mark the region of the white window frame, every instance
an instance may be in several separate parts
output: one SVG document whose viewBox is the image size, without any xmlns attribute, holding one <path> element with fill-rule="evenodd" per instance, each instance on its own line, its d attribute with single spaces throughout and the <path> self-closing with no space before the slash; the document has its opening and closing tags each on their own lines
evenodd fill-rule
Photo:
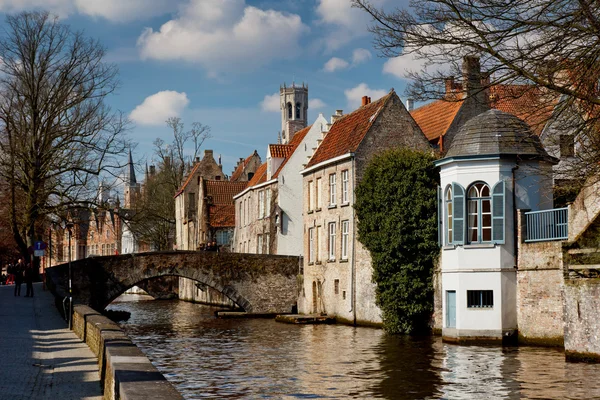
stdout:
<svg viewBox="0 0 600 400">
<path fill-rule="evenodd" d="M 345 220 L 341 222 L 342 226 L 342 233 L 341 254 L 341 259 L 346 260 L 348 259 L 348 250 L 349 228 L 349 220 Z"/>
<path fill-rule="evenodd" d="M 336 242 L 336 222 L 330 222 L 328 225 L 328 259 L 331 261 L 335 260 L 335 256 L 336 254 L 335 250 Z"/>
<path fill-rule="evenodd" d="M 320 177 L 316 179 L 316 187 L 315 202 L 315 206 L 316 210 L 317 210 L 321 209 L 322 195 L 322 177 L 321 179 Z"/>
<path fill-rule="evenodd" d="M 348 170 L 344 170 L 341 172 L 342 176 L 342 204 L 346 204 L 349 203 L 348 189 L 349 177 L 349 172 Z"/>
<path fill-rule="evenodd" d="M 270 216 L 271 214 L 271 190 L 272 189 L 268 188 L 266 190 L 266 203 L 265 201 L 266 215 L 264 216 Z"/>
<path fill-rule="evenodd" d="M 315 181 L 311 180 L 308 183 L 308 196 L 307 201 L 308 207 L 308 211 L 310 211 L 314 210 L 314 182 Z"/>
<path fill-rule="evenodd" d="M 265 194 L 263 190 L 262 190 L 258 192 L 259 214 L 259 218 L 261 218 L 261 219 L 265 217 Z"/>
<path fill-rule="evenodd" d="M 336 204 L 336 174 L 334 173 L 329 175 L 329 184 L 330 198 L 329 205 L 331 206 L 335 206 Z"/>
</svg>

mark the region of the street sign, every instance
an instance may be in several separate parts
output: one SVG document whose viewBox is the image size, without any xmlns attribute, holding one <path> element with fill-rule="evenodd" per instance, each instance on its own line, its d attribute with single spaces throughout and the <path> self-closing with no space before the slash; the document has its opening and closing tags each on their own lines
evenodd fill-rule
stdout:
<svg viewBox="0 0 600 400">
<path fill-rule="evenodd" d="M 42 241 L 36 241 L 34 245 L 34 250 L 45 250 L 47 247 L 47 243 L 46 243 Z"/>
<path fill-rule="evenodd" d="M 45 254 L 44 250 L 34 250 L 34 256 L 39 257 L 43 257 Z"/>
</svg>

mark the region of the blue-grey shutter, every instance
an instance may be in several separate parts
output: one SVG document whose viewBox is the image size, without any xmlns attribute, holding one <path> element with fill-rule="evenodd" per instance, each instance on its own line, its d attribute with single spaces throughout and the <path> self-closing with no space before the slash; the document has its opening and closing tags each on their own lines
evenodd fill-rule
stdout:
<svg viewBox="0 0 600 400">
<path fill-rule="evenodd" d="M 453 181 L 452 185 L 453 207 L 453 244 L 460 245 L 464 244 L 465 232 L 465 189 L 459 184 Z"/>
<path fill-rule="evenodd" d="M 438 229 L 438 245 L 441 246 L 443 245 L 443 195 L 442 188 L 438 185 L 437 192 L 437 207 Z"/>
<path fill-rule="evenodd" d="M 494 243 L 504 244 L 505 240 L 505 183 L 502 179 L 492 188 L 492 239 Z"/>
</svg>

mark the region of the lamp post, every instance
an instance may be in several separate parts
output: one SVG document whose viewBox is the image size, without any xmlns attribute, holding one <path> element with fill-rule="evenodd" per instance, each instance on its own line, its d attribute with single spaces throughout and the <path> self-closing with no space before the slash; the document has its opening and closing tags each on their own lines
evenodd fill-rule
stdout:
<svg viewBox="0 0 600 400">
<path fill-rule="evenodd" d="M 73 223 L 69 222 L 63 223 L 64 225 L 63 227 L 67 229 L 68 233 L 68 278 L 69 300 L 69 306 L 68 325 L 69 329 L 72 329 L 72 317 L 73 309 L 72 286 L 72 272 L 71 263 L 72 259 L 71 252 L 71 243 Z"/>
</svg>

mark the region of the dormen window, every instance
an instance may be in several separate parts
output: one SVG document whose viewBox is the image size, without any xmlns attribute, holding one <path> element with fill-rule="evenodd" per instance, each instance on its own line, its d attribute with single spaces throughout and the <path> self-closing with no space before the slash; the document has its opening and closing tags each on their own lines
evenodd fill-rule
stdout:
<svg viewBox="0 0 600 400">
<path fill-rule="evenodd" d="M 492 218 L 491 201 L 490 188 L 484 183 L 475 183 L 469 188 L 467 198 L 468 226 L 467 237 L 469 243 L 476 243 L 491 242 L 492 238 Z"/>
</svg>

